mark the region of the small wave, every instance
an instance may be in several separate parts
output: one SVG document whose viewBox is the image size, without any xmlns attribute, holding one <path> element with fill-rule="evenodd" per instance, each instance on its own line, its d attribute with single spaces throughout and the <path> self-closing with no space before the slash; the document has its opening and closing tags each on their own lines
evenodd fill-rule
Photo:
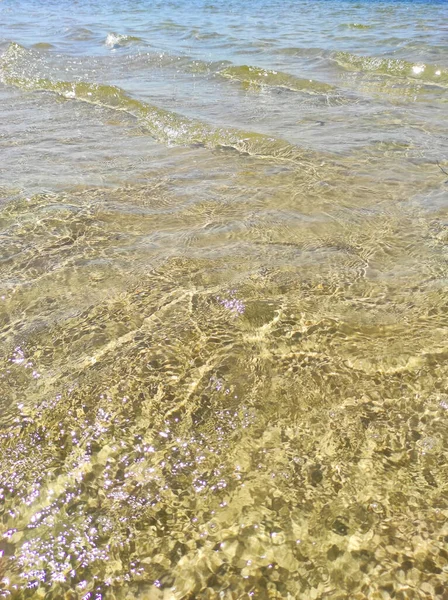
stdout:
<svg viewBox="0 0 448 600">
<path fill-rule="evenodd" d="M 167 20 L 162 22 L 158 25 L 159 30 L 176 31 L 184 31 L 188 30 L 188 26 L 178 23 L 177 23 L 170 19 Z"/>
<path fill-rule="evenodd" d="M 129 45 L 133 43 L 140 42 L 142 41 L 140 37 L 136 36 L 132 36 L 111 32 L 107 34 L 104 44 L 107 48 L 115 49 Z"/>
<path fill-rule="evenodd" d="M 296 91 L 314 93 L 328 93 L 336 91 L 334 87 L 328 84 L 309 79 L 301 79 L 289 74 L 278 71 L 270 70 L 244 65 L 240 66 L 230 66 L 218 72 L 219 75 L 228 79 L 240 82 L 243 86 L 248 88 L 256 86 L 267 86 L 284 88 L 292 91 Z"/>
<path fill-rule="evenodd" d="M 288 56 L 294 56 L 313 59 L 315 58 L 319 59 L 327 55 L 329 51 L 326 51 L 321 48 L 293 47 L 283 47 L 272 50 L 273 53 L 276 54 Z"/>
<path fill-rule="evenodd" d="M 12 43 L 0 59 L 0 78 L 6 84 L 28 91 L 41 91 L 53 93 L 69 100 L 76 100 L 111 109 L 127 112 L 139 120 L 151 136 L 159 141 L 170 144 L 191 145 L 197 144 L 209 148 L 231 148 L 243 153 L 256 156 L 301 162 L 301 166 L 305 168 L 303 161 L 312 154 L 283 140 L 255 132 L 239 130 L 231 127 L 215 127 L 202 121 L 184 116 L 132 98 L 121 88 L 110 85 L 82 82 L 56 81 L 43 77 L 33 77 L 32 53 L 16 43 Z M 28 68 L 31 73 L 26 73 L 23 68 L 16 70 L 17 63 L 24 59 L 29 62 Z"/>
<path fill-rule="evenodd" d="M 185 35 L 184 38 L 195 39 L 201 41 L 224 39 L 229 39 L 228 35 L 223 34 L 213 31 L 205 32 L 207 31 L 202 31 L 194 27 L 190 32 Z M 231 38 L 234 40 L 236 38 Z"/>
<path fill-rule="evenodd" d="M 95 33 L 91 29 L 83 27 L 79 27 L 75 28 L 70 28 L 66 29 L 65 38 L 69 40 L 80 41 L 87 41 L 92 39 L 95 37 Z"/>
<path fill-rule="evenodd" d="M 414 63 L 399 59 L 376 57 L 361 56 L 346 52 L 339 51 L 332 54 L 332 59 L 338 63 L 344 70 L 356 71 L 381 75 L 417 80 L 423 83 L 445 86 L 448 82 L 448 70 L 437 66 L 420 62 Z"/>
<path fill-rule="evenodd" d="M 340 26 L 342 27 L 350 29 L 361 30 L 367 30 L 372 28 L 374 26 L 360 23 L 347 23 Z"/>
<path fill-rule="evenodd" d="M 45 42 L 40 42 L 33 44 L 33 48 L 34 48 L 38 50 L 49 50 L 53 48 L 54 48 L 53 44 Z"/>
</svg>

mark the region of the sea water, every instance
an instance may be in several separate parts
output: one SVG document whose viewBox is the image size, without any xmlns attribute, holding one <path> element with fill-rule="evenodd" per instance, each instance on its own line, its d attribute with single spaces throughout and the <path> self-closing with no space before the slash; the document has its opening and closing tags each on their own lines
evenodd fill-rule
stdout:
<svg viewBox="0 0 448 600">
<path fill-rule="evenodd" d="M 193 600 L 198 599 L 446 599 L 448 520 L 448 343 L 448 3 L 444 1 L 290 0 L 64 1 L 2 0 L 0 10 L 0 598 Z"/>
</svg>

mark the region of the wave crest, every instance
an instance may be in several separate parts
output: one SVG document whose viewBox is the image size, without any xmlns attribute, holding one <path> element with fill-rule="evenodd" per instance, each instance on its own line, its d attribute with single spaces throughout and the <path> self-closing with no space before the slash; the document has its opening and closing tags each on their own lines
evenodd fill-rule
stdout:
<svg viewBox="0 0 448 600">
<path fill-rule="evenodd" d="M 417 80 L 426 83 L 445 86 L 448 82 L 448 70 L 438 66 L 420 62 L 414 63 L 399 59 L 379 57 L 360 56 L 347 52 L 334 52 L 332 58 L 337 62 L 339 66 L 346 70 L 403 78 Z"/>
<path fill-rule="evenodd" d="M 126 46 L 136 42 L 140 42 L 142 39 L 136 36 L 131 36 L 122 34 L 118 34 L 110 31 L 107 35 L 104 43 L 106 47 L 113 49 Z"/>
<path fill-rule="evenodd" d="M 0 61 L 0 72 L 2 81 L 6 84 L 28 91 L 41 91 L 53 93 L 70 100 L 76 100 L 111 109 L 127 112 L 139 120 L 151 136 L 161 142 L 188 145 L 198 144 L 210 148 L 231 148 L 243 153 L 252 155 L 300 162 L 303 167 L 303 160 L 313 154 L 285 141 L 259 133 L 250 131 L 244 131 L 230 127 L 214 127 L 208 123 L 179 114 L 133 98 L 122 89 L 116 86 L 96 83 L 65 81 L 55 81 L 45 77 L 34 77 L 28 72 L 34 70 L 31 63 L 27 69 L 16 69 L 18 63 L 24 59 L 32 59 L 32 53 L 18 44 L 12 43 Z"/>
<path fill-rule="evenodd" d="M 332 92 L 336 89 L 328 84 L 309 79 L 301 79 L 287 73 L 245 65 L 241 66 L 229 66 L 219 71 L 219 75 L 228 79 L 240 82 L 244 87 L 263 86 L 268 86 L 285 88 L 294 91 L 314 93 L 328 93 Z"/>
</svg>

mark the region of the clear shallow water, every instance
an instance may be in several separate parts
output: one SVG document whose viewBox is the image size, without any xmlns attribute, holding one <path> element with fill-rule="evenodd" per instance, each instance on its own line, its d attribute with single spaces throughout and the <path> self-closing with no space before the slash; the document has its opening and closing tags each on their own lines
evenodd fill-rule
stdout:
<svg viewBox="0 0 448 600">
<path fill-rule="evenodd" d="M 446 2 L 176 2 L 42 3 L 0 2 L 0 241 L 0 515 L 0 598 L 145 598 L 150 600 L 236 598 L 446 598 L 447 568 L 447 275 L 448 67 Z"/>
</svg>

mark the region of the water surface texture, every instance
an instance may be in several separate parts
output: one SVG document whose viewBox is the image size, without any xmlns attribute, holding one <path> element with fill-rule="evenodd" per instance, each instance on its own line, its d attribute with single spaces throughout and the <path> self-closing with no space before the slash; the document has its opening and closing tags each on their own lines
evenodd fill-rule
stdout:
<svg viewBox="0 0 448 600">
<path fill-rule="evenodd" d="M 448 600 L 448 560 L 448 3 L 444 1 L 228 0 L 148 0 L 70 1 L 4 0 L 0 2 L 0 598 L 60 600 L 296 600 Z"/>
</svg>

